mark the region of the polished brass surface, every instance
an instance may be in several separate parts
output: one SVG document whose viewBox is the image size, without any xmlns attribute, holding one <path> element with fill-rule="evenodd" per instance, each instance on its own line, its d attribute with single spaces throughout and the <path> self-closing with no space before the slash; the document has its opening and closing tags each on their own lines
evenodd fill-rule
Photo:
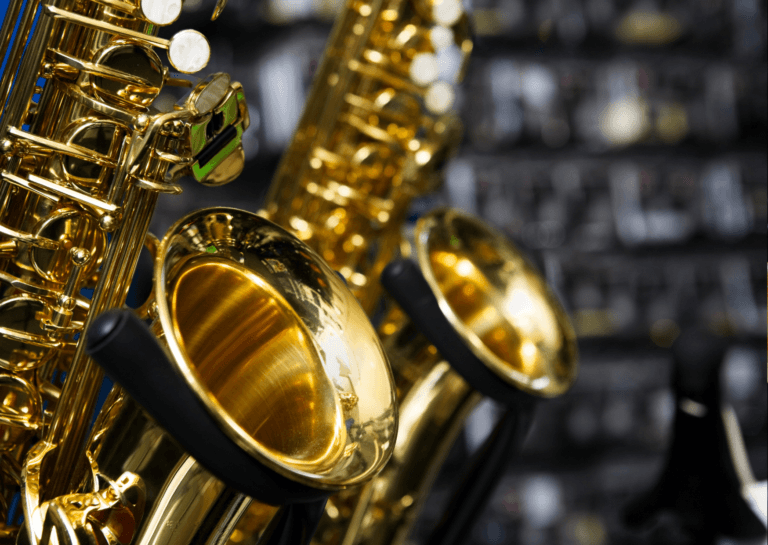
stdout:
<svg viewBox="0 0 768 545">
<path fill-rule="evenodd" d="M 192 542 L 194 537 L 215 513 L 216 502 L 226 501 L 228 492 L 224 484 L 204 469 L 192 458 L 159 426 L 147 415 L 139 405 L 119 389 L 114 389 L 108 398 L 95 426 L 90 444 L 98 474 L 94 482 L 117 480 L 127 472 L 140 476 L 144 492 L 143 516 L 130 529 L 129 542 L 133 545 L 167 544 L 172 545 L 185 545 Z"/>
<path fill-rule="evenodd" d="M 388 363 L 372 325 L 346 286 L 316 254 L 291 235 L 263 218 L 228 207 L 198 210 L 172 226 L 156 250 L 153 306 L 157 317 L 152 327 L 173 358 L 173 363 L 225 432 L 259 461 L 294 480 L 322 489 L 338 489 L 370 480 L 391 457 L 397 425 L 394 387 Z M 279 510 L 233 492 L 196 462 L 123 391 L 115 387 L 101 411 L 89 441 L 93 484 L 119 482 L 129 473 L 141 476 L 145 493 L 141 523 L 126 529 L 123 545 L 188 544 L 224 545 L 232 534 L 257 541 Z M 39 463 L 27 468 L 26 496 L 33 505 L 39 495 Z M 74 503 L 83 500 L 82 493 L 55 499 L 72 513 Z M 82 533 L 107 532 L 110 525 L 90 527 L 71 526 Z M 43 442 L 33 449 L 32 458 L 42 461 L 47 448 Z M 39 526 L 43 526 L 43 509 L 30 509 Z M 104 495 L 98 488 L 88 498 Z"/>
<path fill-rule="evenodd" d="M 123 305 L 159 192 L 179 193 L 179 177 L 190 174 L 202 183 L 216 185 L 233 179 L 242 167 L 240 137 L 249 120 L 241 86 L 221 74 L 192 85 L 191 99 L 168 112 L 159 110 L 154 102 L 164 86 L 180 84 L 161 63 L 156 48 L 167 48 L 172 61 L 190 68 L 190 59 L 176 54 L 174 47 L 190 36 L 182 32 L 169 41 L 157 37 L 164 16 L 179 3 L 152 0 L 139 6 L 122 1 L 14 0 L 3 23 L 0 55 L 8 62 L 0 80 L 0 371 L 0 452 L 3 458 L 0 481 L 0 521 L 6 521 L 11 498 L 22 487 L 28 541 L 34 545 L 55 529 L 60 539 L 92 539 L 78 533 L 90 524 L 98 540 L 125 540 L 112 522 L 126 520 L 127 492 L 120 491 L 121 471 L 98 483 L 84 446 L 101 382 L 102 372 L 85 354 L 82 338 L 93 317 L 106 309 Z M 228 127 L 235 127 L 235 135 L 215 157 L 200 165 L 200 152 Z M 214 115 L 223 121 L 220 131 L 205 131 Z M 98 508 L 79 510 L 85 492 Z M 7 528 L 0 522 L 0 534 L 15 537 L 20 528 Z M 193 57 L 207 58 L 208 45 L 201 42 L 203 56 L 188 48 Z M 207 96 L 204 111 L 195 102 L 199 96 Z M 90 300 L 81 295 L 83 289 L 94 290 Z"/>
<path fill-rule="evenodd" d="M 316 488 L 339 489 L 369 480 L 387 462 L 393 449 L 397 423 L 393 383 L 388 364 L 373 326 L 347 287 L 317 254 L 281 228 L 253 214 L 229 208 L 204 209 L 180 220 L 167 233 L 160 246 L 155 273 L 156 305 L 163 338 L 179 372 L 232 439 L 263 464 L 283 475 Z"/>
<path fill-rule="evenodd" d="M 0 494 L 2 520 L 16 485 L 21 487 L 27 541 L 32 545 L 49 543 L 148 544 L 225 544 L 240 517 L 250 537 L 258 539 L 277 511 L 229 490 L 185 453 L 117 387 L 98 416 L 89 440 L 85 439 L 101 378 L 100 369 L 84 354 L 83 334 L 96 314 L 122 304 L 142 246 L 159 192 L 179 194 L 178 178 L 186 174 L 212 187 L 233 180 L 244 166 L 241 136 L 249 121 L 241 86 L 221 73 L 195 83 L 171 77 L 154 50 L 167 49 L 170 63 L 181 72 L 195 72 L 209 56 L 208 42 L 196 31 L 181 31 L 169 40 L 156 37 L 158 28 L 175 20 L 180 4 L 163 0 L 109 1 L 29 0 L 24 8 L 16 1 L 10 13 L 21 13 L 17 42 L 2 41 L 9 67 L 0 81 L 3 110 L 1 119 L 0 246 L 2 290 L 0 294 L 0 455 L 3 459 Z M 375 332 L 353 295 L 323 260 L 291 236 L 265 220 L 231 209 L 206 210 L 181 220 L 156 249 L 155 299 L 140 308 L 165 344 L 175 366 L 225 432 L 257 460 L 282 475 L 314 488 L 336 490 L 371 480 L 392 454 L 397 423 L 392 378 Z M 170 111 L 158 111 L 154 102 L 164 85 L 190 85 L 189 94 Z M 201 153 L 214 139 L 228 137 L 213 157 Z M 14 539 L 20 528 L 1 526 L 2 540 Z M 79 295 L 83 288 L 95 289 L 91 301 Z M 218 16 L 226 1 L 219 1 L 213 16 Z M 42 13 L 33 32 L 34 13 Z"/>
<path fill-rule="evenodd" d="M 454 92 L 449 81 L 439 81 L 435 55 L 448 46 L 460 51 L 463 65 L 454 79 L 459 82 L 472 47 L 462 6 L 459 1 L 351 0 L 336 20 L 301 120 L 270 187 L 263 214 L 296 234 L 341 273 L 370 315 L 381 309 L 380 272 L 398 253 L 414 253 L 443 313 L 481 362 L 508 384 L 534 396 L 551 397 L 567 391 L 576 376 L 576 347 L 570 322 L 543 281 L 504 237 L 473 218 L 448 210 L 432 214 L 418 223 L 415 249 L 405 243 L 401 230 L 413 198 L 438 188 L 440 165 L 460 141 L 460 124 L 450 110 Z M 379 332 L 393 366 L 401 424 L 392 461 L 373 482 L 361 489 L 343 491 L 331 498 L 313 543 L 322 545 L 402 544 L 465 417 L 481 398 L 408 321 L 400 309 L 390 304 Z"/>
<path fill-rule="evenodd" d="M 444 314 L 480 361 L 511 386 L 535 396 L 550 397 L 562 394 L 572 385 L 577 373 L 577 351 L 574 331 L 563 309 L 544 281 L 511 242 L 498 232 L 474 217 L 452 209 L 437 209 L 418 220 L 415 232 L 415 253 L 425 277 Z M 404 543 L 451 446 L 461 430 L 465 419 L 482 397 L 409 322 L 398 307 L 393 307 L 383 321 L 379 332 L 393 368 L 400 412 L 400 423 L 396 445 L 391 462 L 363 492 L 332 496 L 314 543 L 331 544 L 399 545 Z"/>
<path fill-rule="evenodd" d="M 455 210 L 441 209 L 432 212 L 418 222 L 415 235 L 416 254 L 425 277 L 437 298 L 442 311 L 476 356 L 513 386 L 532 394 L 550 397 L 562 394 L 571 386 L 577 375 L 575 332 L 565 312 L 543 279 L 505 236 L 473 217 Z"/>
<path fill-rule="evenodd" d="M 381 295 L 378 279 L 382 269 L 397 253 L 401 241 L 400 230 L 412 199 L 437 187 L 437 168 L 459 143 L 460 123 L 450 108 L 454 94 L 451 82 L 438 80 L 436 55 L 449 46 L 456 47 L 465 62 L 472 49 L 466 16 L 458 0 L 445 0 L 441 3 L 400 0 L 349 1 L 336 22 L 313 83 L 311 93 L 295 135 L 277 170 L 265 202 L 265 215 L 295 233 L 343 275 L 366 310 L 373 311 Z M 462 68 L 455 78 L 460 81 Z"/>
<path fill-rule="evenodd" d="M 231 415 L 236 425 L 270 454 L 288 465 L 322 471 L 337 461 L 343 452 L 346 436 L 341 406 L 330 381 L 324 374 L 321 361 L 313 346 L 309 332 L 293 314 L 284 299 L 256 276 L 230 262 L 207 257 L 192 259 L 181 265 L 171 298 L 171 312 L 175 323 L 174 334 L 212 399 Z M 210 300 L 213 293 L 224 295 L 222 299 Z"/>
<path fill-rule="evenodd" d="M 317 488 L 337 489 L 370 480 L 388 460 L 393 450 L 397 424 L 394 388 L 388 364 L 373 327 L 347 287 L 318 256 L 289 233 L 253 214 L 226 207 L 198 211 L 174 224 L 157 248 L 155 286 L 155 330 L 174 358 L 175 365 L 226 432 L 263 463 L 289 477 Z M 259 539 L 278 510 L 232 492 L 190 457 L 119 388 L 114 388 L 101 411 L 88 442 L 90 476 L 81 487 L 88 491 L 66 494 L 45 502 L 41 500 L 43 462 L 58 447 L 42 440 L 31 449 L 22 479 L 29 524 L 41 532 L 37 541 L 44 544 L 49 533 L 55 531 L 59 541 L 96 543 L 104 536 L 109 544 L 225 544 L 240 518 L 251 539 Z M 5 389 L 21 393 L 25 385 L 18 381 Z M 119 492 L 130 485 L 137 493 Z M 201 537 L 202 529 L 211 529 L 211 535 Z"/>
</svg>

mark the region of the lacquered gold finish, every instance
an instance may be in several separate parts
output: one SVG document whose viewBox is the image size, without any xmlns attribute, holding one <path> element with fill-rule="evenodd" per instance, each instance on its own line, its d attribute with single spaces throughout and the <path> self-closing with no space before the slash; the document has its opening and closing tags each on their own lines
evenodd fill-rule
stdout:
<svg viewBox="0 0 768 545">
<path fill-rule="evenodd" d="M 377 473 L 393 452 L 397 421 L 392 378 L 377 337 L 366 316 L 342 281 L 312 251 L 268 221 L 231 209 L 206 210 L 181 220 L 158 247 L 146 233 L 158 193 L 180 193 L 176 180 L 185 174 L 213 187 L 231 181 L 244 167 L 241 136 L 249 121 L 241 86 L 220 73 L 194 84 L 169 76 L 154 50 L 167 49 L 170 63 L 182 73 L 200 70 L 210 56 L 206 40 L 196 31 L 181 31 L 168 40 L 156 37 L 158 26 L 174 21 L 181 5 L 173 0 L 85 0 L 29 0 L 7 65 L 21 67 L 2 76 L 0 91 L 5 108 L 0 124 L 1 173 L 0 268 L 0 368 L 0 454 L 3 458 L 0 493 L 3 520 L 15 482 L 21 486 L 27 541 L 32 545 L 50 542 L 135 545 L 200 543 L 224 545 L 241 516 L 250 536 L 259 538 L 277 511 L 231 491 L 184 452 L 116 387 L 99 415 L 89 440 L 84 442 L 102 373 L 85 355 L 82 336 L 96 314 L 122 304 L 144 240 L 158 255 L 154 292 L 157 299 L 143 306 L 181 375 L 225 432 L 256 460 L 282 475 L 319 490 L 336 490 L 367 481 Z M 158 111 L 153 104 L 164 85 L 191 86 L 189 94 L 170 111 Z M 1 527 L 1 539 L 13 539 L 19 528 Z M 90 301 L 79 295 L 82 288 L 95 289 Z M 34 34 L 31 29 L 36 10 L 41 12 Z M 41 92 L 34 85 L 38 77 L 46 79 Z M 216 18 L 226 2 L 221 0 L 213 13 Z M 68 380 L 53 381 L 64 370 Z"/>
<path fill-rule="evenodd" d="M 567 315 L 540 275 L 506 237 L 477 219 L 455 210 L 442 209 L 432 212 L 418 222 L 415 237 L 416 254 L 422 271 L 445 315 L 476 356 L 512 385 L 531 394 L 549 397 L 559 395 L 569 389 L 577 374 L 575 333 Z"/>
<path fill-rule="evenodd" d="M 174 324 L 173 334 L 208 391 L 209 397 L 231 416 L 237 426 L 269 454 L 289 466 L 319 471 L 327 469 L 340 458 L 346 439 L 342 410 L 332 385 L 323 372 L 322 363 L 314 349 L 309 332 L 292 313 L 286 301 L 259 278 L 245 269 L 225 260 L 204 256 L 199 259 L 192 258 L 181 265 L 171 296 L 171 313 Z M 211 293 L 228 294 L 214 307 Z"/>
<path fill-rule="evenodd" d="M 320 257 L 291 235 L 263 218 L 228 207 L 197 211 L 173 225 L 156 250 L 154 290 L 156 320 L 152 326 L 182 377 L 224 431 L 258 461 L 284 476 L 317 489 L 336 490 L 370 480 L 391 457 L 397 425 L 394 387 L 388 363 L 372 325 L 347 287 Z M 97 420 L 89 444 L 93 483 L 121 482 L 127 472 L 141 476 L 145 491 L 144 518 L 125 534 L 133 545 L 204 543 L 223 545 L 232 533 L 246 531 L 254 541 L 266 530 L 277 509 L 233 492 L 190 457 L 119 388 L 113 390 Z M 32 504 L 37 497 L 37 465 L 25 479 Z M 72 512 L 83 495 L 69 495 L 56 500 Z M 45 442 L 33 450 L 35 460 L 43 460 Z M 43 509 L 30 510 L 41 521 Z M 104 495 L 99 488 L 88 498 Z M 104 532 L 104 526 L 89 529 Z"/>
<path fill-rule="evenodd" d="M 232 493 L 192 458 L 129 397 L 116 387 L 110 394 L 96 422 L 89 446 L 92 452 L 91 473 L 86 493 L 64 495 L 53 500 L 63 512 L 77 513 L 92 502 L 98 509 L 91 513 L 90 526 L 61 516 L 56 525 L 44 523 L 50 509 L 29 509 L 34 527 L 55 527 L 57 535 L 76 533 L 80 543 L 102 542 L 102 535 L 111 544 L 149 545 L 162 543 L 170 545 L 187 545 L 204 528 L 217 527 L 224 508 L 248 503 L 248 499 Z M 30 452 L 24 481 L 26 502 L 39 504 L 39 481 L 40 465 L 52 447 L 39 442 Z M 266 528 L 266 522 L 253 530 L 258 534 Z M 228 515 L 238 519 L 236 509 Z"/>
<path fill-rule="evenodd" d="M 379 309 L 381 291 L 378 279 L 383 269 L 405 246 L 401 232 L 412 198 L 437 188 L 440 165 L 460 140 L 460 125 L 450 110 L 454 93 L 450 81 L 439 81 L 436 53 L 453 46 L 464 59 L 454 81 L 460 80 L 472 48 L 462 7 L 459 1 L 349 0 L 336 21 L 298 128 L 272 182 L 263 214 L 294 232 L 344 276 L 368 313 Z M 517 250 L 500 235 L 477 220 L 445 210 L 418 222 L 415 256 L 446 318 L 480 361 L 511 386 L 537 396 L 556 396 L 568 390 L 576 374 L 576 353 L 572 327 L 553 295 Z M 403 542 L 464 420 L 481 397 L 411 325 L 398 307 L 391 308 L 378 330 L 393 366 L 402 423 L 391 463 L 364 489 L 343 491 L 330 499 L 313 543 L 325 545 L 396 545 Z"/>
<path fill-rule="evenodd" d="M 574 331 L 566 314 L 543 280 L 512 243 L 501 234 L 476 218 L 455 210 L 441 209 L 427 214 L 416 223 L 414 253 L 443 314 L 480 361 L 511 386 L 536 396 L 549 397 L 561 394 L 570 387 L 577 374 L 577 351 Z M 393 307 L 380 325 L 379 332 L 393 368 L 400 412 L 400 423 L 395 450 L 388 466 L 362 491 L 343 492 L 332 497 L 313 543 L 327 545 L 399 545 L 404 543 L 451 446 L 459 435 L 465 419 L 482 397 L 415 328 L 398 307 Z"/>
<path fill-rule="evenodd" d="M 384 267 L 406 247 L 400 231 L 413 198 L 438 187 L 440 165 L 460 140 L 460 125 L 450 109 L 454 98 L 451 82 L 461 80 L 472 45 L 460 1 L 357 0 L 348 2 L 335 23 L 299 126 L 272 182 L 263 213 L 303 239 L 344 276 L 369 315 L 380 308 L 381 291 L 378 279 Z M 538 275 L 503 237 L 477 220 L 452 212 L 440 212 L 419 222 L 415 254 L 444 315 L 482 363 L 511 386 L 533 395 L 548 397 L 564 393 L 576 375 L 576 351 L 572 329 L 564 312 Z M 344 491 L 332 497 L 313 543 L 325 545 L 402 544 L 463 421 L 480 397 L 395 306 L 385 317 L 379 332 L 392 363 L 402 421 L 395 451 L 389 466 L 364 489 Z M 435 55 L 451 46 L 463 58 L 456 77 L 440 79 Z"/>
<path fill-rule="evenodd" d="M 11 496 L 24 484 L 24 505 L 29 541 L 36 545 L 54 525 L 61 540 L 74 539 L 87 523 L 105 528 L 124 518 L 121 511 L 129 502 L 118 493 L 120 472 L 87 492 L 97 508 L 78 512 L 83 483 L 96 474 L 83 448 L 103 375 L 85 354 L 82 338 L 94 315 L 123 304 L 159 192 L 179 193 L 178 178 L 191 173 L 198 181 L 215 185 L 231 180 L 242 167 L 240 137 L 249 120 L 241 86 L 222 77 L 204 80 L 193 89 L 195 97 L 208 96 L 204 112 L 188 101 L 167 112 L 156 109 L 154 101 L 165 85 L 180 84 L 161 63 L 156 48 L 169 48 L 176 42 L 156 37 L 160 27 L 180 5 L 172 0 L 149 0 L 142 4 L 112 0 L 32 0 L 13 3 L 3 24 L 0 56 L 8 60 L 0 81 L 0 397 L 0 448 L 4 473 L 0 477 L 0 520 L 5 521 Z M 212 158 L 200 153 L 222 134 L 229 139 Z M 19 530 L 0 523 L 0 533 L 15 536 Z M 90 301 L 81 294 L 83 289 L 94 290 Z M 192 51 L 195 63 L 208 57 Z M 217 130 L 205 130 L 215 117 Z M 29 446 L 37 440 L 34 457 Z M 10 39 L 17 21 L 16 38 Z"/>
<path fill-rule="evenodd" d="M 287 232 L 258 216 L 233 209 L 217 208 L 198 211 L 173 225 L 161 243 L 155 272 L 158 324 L 177 368 L 227 434 L 251 455 L 278 473 L 316 488 L 337 489 L 364 482 L 377 473 L 392 453 L 396 428 L 394 389 L 388 363 L 372 325 L 347 287 L 320 257 Z"/>
<path fill-rule="evenodd" d="M 438 80 L 437 54 L 447 48 L 455 47 L 464 64 L 472 48 L 465 14 L 458 0 L 445 0 L 441 5 L 450 6 L 455 17 L 447 19 L 432 2 L 401 0 L 349 1 L 337 20 L 315 78 L 309 100 L 290 146 L 284 155 L 265 201 L 265 216 L 291 230 L 314 249 L 346 278 L 355 294 L 369 313 L 380 299 L 379 275 L 384 266 L 396 255 L 401 241 L 400 230 L 412 199 L 437 187 L 437 168 L 459 143 L 461 125 L 452 110 L 452 82 Z M 462 69 L 450 76 L 460 81 Z"/>
</svg>

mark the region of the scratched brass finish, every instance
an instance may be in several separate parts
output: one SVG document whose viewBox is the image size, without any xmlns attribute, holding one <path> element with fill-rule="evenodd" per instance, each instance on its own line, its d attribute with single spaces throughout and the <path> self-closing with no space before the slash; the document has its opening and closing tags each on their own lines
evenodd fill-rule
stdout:
<svg viewBox="0 0 768 545">
<path fill-rule="evenodd" d="M 258 216 L 232 208 L 203 209 L 179 221 L 162 240 L 154 276 L 159 320 L 169 350 L 180 373 L 233 440 L 266 466 L 292 479 L 314 487 L 336 489 L 364 482 L 377 473 L 392 453 L 396 428 L 394 390 L 387 360 L 372 326 L 350 291 L 323 260 L 293 236 Z"/>
<path fill-rule="evenodd" d="M 102 378 L 101 370 L 85 355 L 83 334 L 96 314 L 123 304 L 159 193 L 180 193 L 179 177 L 191 174 L 198 182 L 215 185 L 232 180 L 242 167 L 240 137 L 249 122 L 242 87 L 221 73 L 204 80 L 172 78 L 156 50 L 165 48 L 173 65 L 192 73 L 210 53 L 200 33 L 194 35 L 200 50 L 179 50 L 177 35 L 169 40 L 156 37 L 161 26 L 172 23 L 173 7 L 181 4 L 164 0 L 125 2 L 121 0 L 13 0 L 0 32 L 0 57 L 8 60 L 0 79 L 0 363 L 0 536 L 15 540 L 20 528 L 5 526 L 11 498 L 21 489 L 28 541 L 34 545 L 56 532 L 60 543 L 70 540 L 128 543 L 142 515 L 137 501 L 142 477 L 102 474 L 84 447 Z M 192 87 L 187 97 L 167 112 L 158 108 L 155 100 L 166 85 Z M 89 300 L 82 290 L 94 290 Z"/>
<path fill-rule="evenodd" d="M 378 278 L 383 267 L 396 255 L 401 242 L 400 229 L 413 198 L 435 189 L 439 182 L 437 170 L 460 141 L 461 126 L 451 107 L 454 92 L 451 81 L 439 81 L 436 55 L 445 48 L 456 47 L 463 61 L 456 77 L 459 81 L 473 44 L 468 35 L 467 19 L 459 1 L 427 2 L 419 0 L 350 0 L 336 22 L 317 73 L 309 99 L 291 145 L 285 153 L 266 198 L 265 211 L 267 217 L 295 233 L 343 275 L 367 312 L 372 312 L 381 295 Z"/>
</svg>

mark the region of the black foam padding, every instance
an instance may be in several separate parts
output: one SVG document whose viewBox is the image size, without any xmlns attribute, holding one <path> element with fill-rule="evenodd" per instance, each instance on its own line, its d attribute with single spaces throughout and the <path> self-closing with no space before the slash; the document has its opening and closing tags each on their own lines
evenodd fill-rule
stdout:
<svg viewBox="0 0 768 545">
<path fill-rule="evenodd" d="M 402 259 L 391 262 L 382 272 L 381 281 L 383 287 L 409 317 L 420 332 L 437 348 L 440 353 L 451 365 L 473 388 L 505 405 L 517 406 L 523 399 L 532 397 L 511 385 L 494 372 L 473 353 L 443 314 L 429 285 L 416 264 L 412 260 Z"/>
<path fill-rule="evenodd" d="M 492 433 L 473 456 L 469 466 L 460 479 L 460 485 L 454 490 L 440 521 L 426 542 L 429 545 L 463 545 L 471 541 L 470 536 L 473 526 L 484 509 L 501 480 L 499 476 L 504 474 L 510 458 L 519 451 L 530 429 L 533 418 L 534 402 L 530 400 L 508 410 L 497 423 Z"/>
<path fill-rule="evenodd" d="M 241 448 L 225 433 L 175 369 L 147 326 L 129 310 L 114 310 L 105 312 L 96 318 L 87 333 L 87 352 L 106 372 L 116 382 L 131 396 L 191 455 L 211 473 L 232 488 L 267 504 L 277 505 L 295 502 L 309 502 L 324 501 L 334 490 L 320 490 L 294 481 L 268 468 Z"/>
</svg>

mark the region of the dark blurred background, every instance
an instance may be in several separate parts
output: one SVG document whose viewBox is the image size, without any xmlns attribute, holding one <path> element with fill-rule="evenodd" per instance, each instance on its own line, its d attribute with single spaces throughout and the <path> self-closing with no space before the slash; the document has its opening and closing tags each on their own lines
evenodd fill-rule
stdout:
<svg viewBox="0 0 768 545">
<path fill-rule="evenodd" d="M 554 544 L 659 543 L 658 532 L 627 530 L 621 520 L 622 507 L 657 482 L 668 449 L 675 411 L 670 344 L 680 332 L 695 327 L 728 339 L 721 375 L 722 394 L 737 414 L 755 478 L 766 480 L 766 130 L 767 126 L 766 3 L 750 0 L 622 1 L 618 0 L 464 0 L 477 37 L 469 71 L 458 91 L 457 105 L 466 128 L 459 154 L 446 165 L 443 190 L 415 203 L 412 218 L 439 204 L 448 204 L 482 216 L 526 249 L 564 302 L 579 335 L 581 370 L 576 386 L 565 396 L 539 404 L 535 424 L 521 454 L 512 458 L 472 535 L 473 544 Z M 189 182 L 181 196 L 162 197 L 152 230 L 158 235 L 183 214 L 203 206 L 227 205 L 256 211 L 299 117 L 334 17 L 342 2 L 332 0 L 231 0 L 219 21 L 210 24 L 211 1 L 186 0 L 182 21 L 168 30 L 190 27 L 203 31 L 212 43 L 212 59 L 206 71 L 228 71 L 245 86 L 252 122 L 243 139 L 248 163 L 240 179 L 224 188 L 208 189 Z M 418 544 L 438 517 L 454 477 L 491 428 L 500 410 L 487 402 L 470 419 L 461 442 L 456 445 L 412 538 Z M 458 58 L 450 48 L 438 58 L 442 72 L 452 74 Z M 721 545 L 742 542 L 721 538 Z"/>
</svg>

